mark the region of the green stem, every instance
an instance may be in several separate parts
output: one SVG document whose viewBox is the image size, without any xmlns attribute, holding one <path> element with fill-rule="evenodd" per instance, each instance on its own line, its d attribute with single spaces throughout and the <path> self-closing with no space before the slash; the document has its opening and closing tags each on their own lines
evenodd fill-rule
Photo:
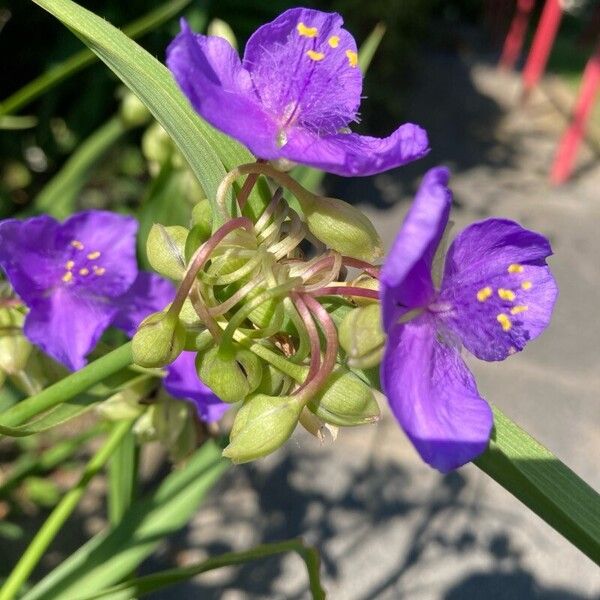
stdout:
<svg viewBox="0 0 600 600">
<path fill-rule="evenodd" d="M 36 98 L 40 96 L 60 82 L 97 60 L 97 56 L 90 50 L 86 49 L 76 53 L 55 67 L 47 71 L 18 90 L 0 104 L 0 116 L 13 113 Z M 190 0 L 175 0 L 169 3 L 162 5 L 126 26 L 122 30 L 128 37 L 135 39 L 159 26 L 174 16 L 189 4 Z"/>
<path fill-rule="evenodd" d="M 80 394 L 106 378 L 132 363 L 131 342 L 129 342 L 94 361 L 82 369 L 73 373 L 45 389 L 39 393 L 26 399 L 12 407 L 0 415 L 0 426 L 14 427 L 23 424 L 31 418 Z"/>
<path fill-rule="evenodd" d="M 503 414 L 498 408 L 494 407 L 494 431 L 487 451 L 474 461 L 477 466 L 507 490 L 596 563 L 600 565 L 600 495 L 551 453 Z"/>
<path fill-rule="evenodd" d="M 76 507 L 91 480 L 101 469 L 131 428 L 132 420 L 118 422 L 113 428 L 106 442 L 87 464 L 77 485 L 65 495 L 42 526 L 10 574 L 0 592 L 0 600 L 12 600 L 25 582 L 60 529 Z"/>
<path fill-rule="evenodd" d="M 86 597 L 85 600 L 89 600 L 109 597 L 118 593 L 123 593 L 122 597 L 137 598 L 144 595 L 189 579 L 197 575 L 226 566 L 238 565 L 288 552 L 296 552 L 305 563 L 308 572 L 311 595 L 314 600 L 325 600 L 325 592 L 320 581 L 320 557 L 316 548 L 306 545 L 302 539 L 292 539 L 287 541 L 263 544 L 247 551 L 226 553 L 207 560 L 199 564 L 187 567 L 167 570 L 159 573 L 134 579 Z"/>
</svg>

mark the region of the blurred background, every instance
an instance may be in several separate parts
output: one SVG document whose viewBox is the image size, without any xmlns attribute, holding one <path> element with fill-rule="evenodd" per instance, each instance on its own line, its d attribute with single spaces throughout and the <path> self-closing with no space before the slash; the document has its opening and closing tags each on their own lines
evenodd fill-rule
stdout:
<svg viewBox="0 0 600 600">
<path fill-rule="evenodd" d="M 596 2 L 578 2 L 575 11 L 565 14 L 542 82 L 523 103 L 520 71 L 544 2 L 536 2 L 516 71 L 497 70 L 501 48 L 514 13 L 515 2 L 495 0 L 323 0 L 305 5 L 340 12 L 360 45 L 381 21 L 387 30 L 366 75 L 359 131 L 384 136 L 406 120 L 426 128 L 433 149 L 425 160 L 379 176 L 352 180 L 327 175 L 319 184 L 326 193 L 355 203 L 370 216 L 389 246 L 423 174 L 432 165 L 445 164 L 452 168 L 456 229 L 491 215 L 511 218 L 550 237 L 556 254 L 551 263 L 561 289 L 551 328 L 523 353 L 500 364 L 471 363 L 482 392 L 597 489 L 599 485 L 600 299 L 600 167 L 600 109 L 595 108 L 570 181 L 559 187 L 549 184 L 549 171 L 580 86 L 583 70 L 597 43 Z M 162 545 L 158 554 L 144 564 L 143 571 L 200 560 L 215 553 L 300 535 L 321 548 L 326 586 L 334 599 L 583 599 L 600 597 L 600 574 L 591 562 L 472 465 L 443 477 L 421 463 L 388 413 L 376 427 L 342 431 L 336 442 L 321 446 L 302 433 L 268 460 L 230 470 L 184 532 Z M 93 207 L 136 213 L 142 224 L 142 241 L 150 223 L 185 224 L 199 192 L 167 138 L 145 115 L 127 113 L 122 86 L 102 64 L 94 63 L 13 112 L 22 120 L 0 117 L 0 218 L 43 210 L 62 217 L 74 210 Z M 0 116 L 22 86 L 81 50 L 82 44 L 50 16 L 30 2 L 0 0 L 0 86 Z M 304 598 L 305 572 L 297 556 L 285 556 L 235 569 L 223 569 L 152 598 Z M 30 478 L 0 498 L 0 573 L 13 562 L 62 492 L 71 485 L 80 465 L 76 455 L 71 464 L 54 472 L 52 479 Z M 191 1 L 181 11 L 200 32 L 216 17 L 231 25 L 240 47 L 257 27 L 293 5 L 283 0 Z M 102 482 L 93 487 L 69 532 L 54 545 L 36 575 L 40 577 L 102 525 Z M 80 3 L 121 27 L 166 4 L 156 0 L 85 0 Z M 138 39 L 160 61 L 178 27 L 175 16 Z M 20 452 L 43 452 L 47 440 L 0 445 L 0 481 Z M 164 471 L 164 458 L 156 449 L 144 457 L 147 480 Z"/>
</svg>

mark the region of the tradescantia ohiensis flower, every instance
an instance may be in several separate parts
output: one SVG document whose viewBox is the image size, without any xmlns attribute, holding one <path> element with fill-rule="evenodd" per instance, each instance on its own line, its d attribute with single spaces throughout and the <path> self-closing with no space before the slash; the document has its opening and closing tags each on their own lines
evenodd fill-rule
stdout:
<svg viewBox="0 0 600 600">
<path fill-rule="evenodd" d="M 248 41 L 242 62 L 229 42 L 219 37 L 194 34 L 185 21 L 181 20 L 181 32 L 172 42 L 167 51 L 167 64 L 181 88 L 199 114 L 214 126 L 242 142 L 260 159 L 286 159 L 345 176 L 362 176 L 382 172 L 420 158 L 429 151 L 425 130 L 413 124 L 404 124 L 388 137 L 380 139 L 348 132 L 347 125 L 356 120 L 362 92 L 362 75 L 359 68 L 356 44 L 350 33 L 342 28 L 343 21 L 339 14 L 294 7 L 257 30 Z"/>
<path fill-rule="evenodd" d="M 148 314 L 162 309 L 173 299 L 175 292 L 173 285 L 158 275 L 138 271 L 135 255 L 136 220 L 105 211 L 86 211 L 74 215 L 61 224 L 47 215 L 21 221 L 13 219 L 0 222 L 0 266 L 6 273 L 14 289 L 29 309 L 24 324 L 24 334 L 54 359 L 73 370 L 83 367 L 86 362 L 85 356 L 93 349 L 103 332 L 112 324 L 132 337 L 140 323 Z M 192 361 L 182 358 L 169 366 L 165 386 L 172 395 L 193 402 L 202 421 L 218 420 L 227 408 L 198 378 Z"/>
<path fill-rule="evenodd" d="M 547 327 L 557 295 L 557 287 L 545 260 L 552 252 L 547 239 L 509 220 L 489 219 L 470 225 L 455 238 L 447 254 L 440 287 L 436 290 L 431 273 L 435 254 L 447 224 L 452 196 L 447 186 L 449 174 L 445 168 L 436 168 L 427 173 L 381 272 L 380 288 L 384 328 L 388 335 L 381 371 L 381 382 L 393 412 L 421 456 L 427 463 L 443 472 L 459 467 L 478 456 L 487 446 L 493 421 L 490 407 L 480 396 L 474 378 L 459 354 L 461 344 L 478 358 L 489 361 L 502 360 L 519 351 Z"/>
</svg>

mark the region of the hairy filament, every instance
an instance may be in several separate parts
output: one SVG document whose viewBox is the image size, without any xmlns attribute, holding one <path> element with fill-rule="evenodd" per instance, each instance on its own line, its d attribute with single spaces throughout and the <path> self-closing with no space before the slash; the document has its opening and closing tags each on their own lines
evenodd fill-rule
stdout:
<svg viewBox="0 0 600 600">
<path fill-rule="evenodd" d="M 259 267 L 265 256 L 265 252 L 260 249 L 251 253 L 251 257 L 245 264 L 234 271 L 224 274 L 219 274 L 219 269 L 223 269 L 227 262 L 233 259 L 242 257 L 237 255 L 231 256 L 232 255 L 219 257 L 218 262 L 210 267 L 207 271 L 199 273 L 202 281 L 214 285 L 226 285 L 242 279 L 251 273 Z M 213 271 L 217 271 L 215 274 Z"/>
<path fill-rule="evenodd" d="M 274 257 L 278 260 L 287 255 L 299 245 L 306 236 L 306 227 L 295 211 L 290 211 L 290 215 L 291 225 L 288 234 L 280 241 L 269 248 L 269 251 L 276 256 Z"/>
</svg>

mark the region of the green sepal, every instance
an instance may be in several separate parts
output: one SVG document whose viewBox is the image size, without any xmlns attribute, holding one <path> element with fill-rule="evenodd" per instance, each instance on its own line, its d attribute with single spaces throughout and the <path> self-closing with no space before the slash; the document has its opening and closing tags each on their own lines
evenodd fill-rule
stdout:
<svg viewBox="0 0 600 600">
<path fill-rule="evenodd" d="M 149 232 L 146 245 L 146 251 L 149 263 L 156 272 L 164 276 L 176 281 L 183 279 L 185 273 L 186 265 L 185 250 L 187 237 L 189 233 L 188 229 L 182 226 L 175 225 L 166 227 L 160 224 L 154 224 Z"/>
</svg>

